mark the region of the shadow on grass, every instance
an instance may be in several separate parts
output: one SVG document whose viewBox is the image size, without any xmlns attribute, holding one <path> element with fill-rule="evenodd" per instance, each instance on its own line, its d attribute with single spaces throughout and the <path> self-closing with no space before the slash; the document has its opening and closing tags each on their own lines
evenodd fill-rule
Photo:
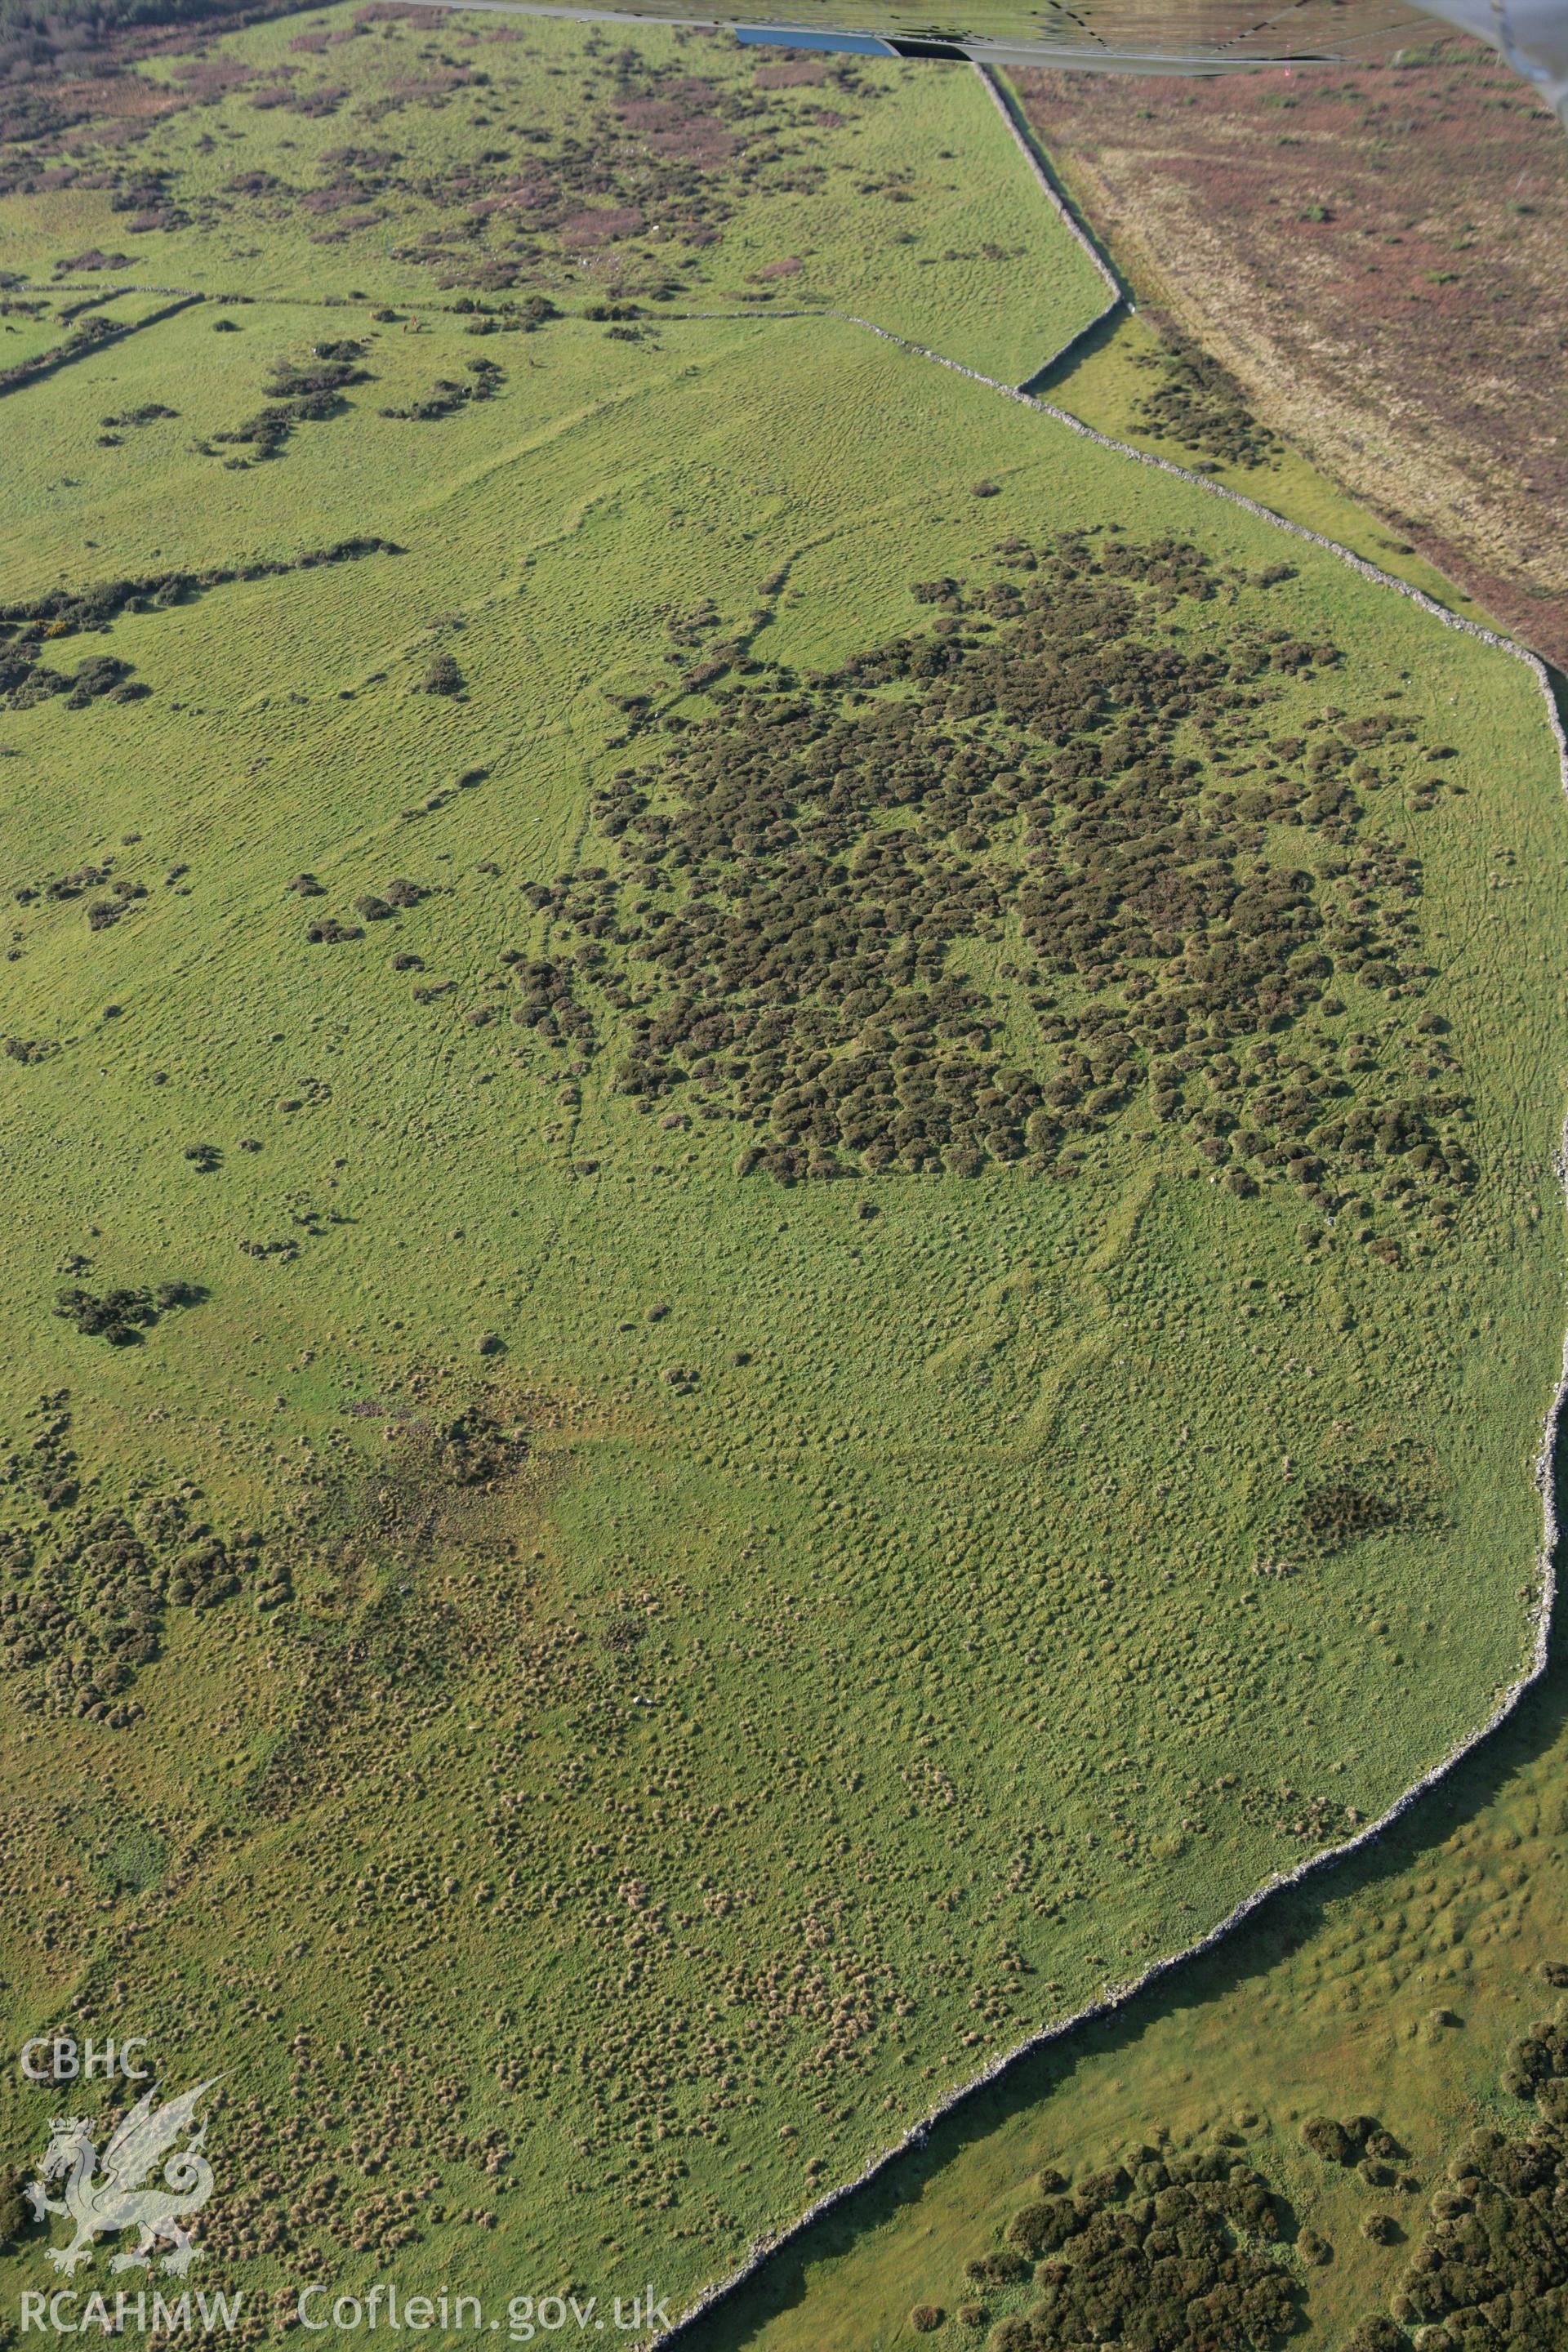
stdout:
<svg viewBox="0 0 1568 2352">
<path fill-rule="evenodd" d="M 1549 693 L 1560 725 L 1568 736 L 1568 675 L 1543 656 L 1540 656 L 1546 674 Z"/>
<path fill-rule="evenodd" d="M 1068 383 L 1079 366 L 1111 342 L 1129 316 L 1129 307 L 1124 299 L 1100 316 L 1017 388 L 1034 397 L 1053 397 Z"/>
<path fill-rule="evenodd" d="M 1176 1968 L 1111 2016 L 1074 2030 L 1055 2045 L 1019 2060 L 1003 2078 L 973 2092 L 931 2129 L 928 2138 L 776 2253 L 753 2277 L 681 2334 L 691 2352 L 740 2352 L 773 2317 L 805 2302 L 809 2269 L 850 2251 L 860 2236 L 883 2226 L 919 2200 L 927 2183 L 961 2153 L 1024 2111 L 1063 2091 L 1085 2058 L 1110 2055 L 1135 2045 L 1152 2023 L 1198 2010 L 1266 1971 L 1307 1943 L 1323 1925 L 1327 1906 L 1366 1893 L 1417 1867 L 1422 1858 L 1500 1797 L 1514 1778 L 1549 1752 L 1568 1728 L 1568 1643 L 1560 1609 L 1552 1624 L 1546 1674 L 1525 1696 L 1512 1715 L 1444 1781 L 1410 1808 L 1376 1843 L 1321 1870 L 1302 1885 L 1281 1890 L 1213 1951 Z M 1559 1525 L 1568 1506 L 1568 1448 L 1559 1445 L 1554 1469 Z M 1566 681 L 1553 674 L 1553 689 L 1562 697 Z"/>
</svg>

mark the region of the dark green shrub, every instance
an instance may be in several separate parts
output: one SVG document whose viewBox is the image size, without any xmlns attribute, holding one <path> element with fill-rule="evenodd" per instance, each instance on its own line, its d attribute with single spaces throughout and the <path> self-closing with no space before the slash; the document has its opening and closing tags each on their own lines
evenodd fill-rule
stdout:
<svg viewBox="0 0 1568 2352">
<path fill-rule="evenodd" d="M 1078 2217 L 1071 2201 L 1060 2198 L 1034 2202 L 1021 2210 L 1008 2223 L 1006 2234 L 1010 2242 L 1034 2259 L 1056 2251 L 1075 2230 Z"/>
<path fill-rule="evenodd" d="M 1344 2352 L 1411 2352 L 1410 2339 L 1403 2328 L 1387 2314 L 1374 2313 L 1366 2315 L 1357 2323 L 1345 2341 Z"/>
<path fill-rule="evenodd" d="M 166 1281 L 156 1289 L 117 1287 L 99 1297 L 77 1286 L 57 1293 L 55 1311 L 85 1336 L 101 1337 L 113 1346 L 137 1345 L 143 1331 L 156 1323 L 161 1313 L 201 1302 L 208 1295 L 201 1285 Z"/>
<path fill-rule="evenodd" d="M 1331 2117 L 1314 2116 L 1307 2119 L 1301 2129 L 1301 2137 L 1305 2145 L 1324 2161 L 1344 2165 L 1353 2161 L 1356 2153 L 1355 2145 L 1342 2125 Z"/>
<path fill-rule="evenodd" d="M 204 1286 L 182 1280 L 167 1280 L 156 1286 L 152 1294 L 152 1305 L 160 1313 L 201 1303 L 208 1295 Z M 242 1149 L 255 1149 L 259 1147 L 241 1145 Z"/>
<path fill-rule="evenodd" d="M 965 2263 L 964 2275 L 973 2283 L 1003 2286 L 1020 2283 L 1030 2275 L 1031 2263 L 1018 2253 L 1004 2249 L 996 2249 Z"/>
</svg>

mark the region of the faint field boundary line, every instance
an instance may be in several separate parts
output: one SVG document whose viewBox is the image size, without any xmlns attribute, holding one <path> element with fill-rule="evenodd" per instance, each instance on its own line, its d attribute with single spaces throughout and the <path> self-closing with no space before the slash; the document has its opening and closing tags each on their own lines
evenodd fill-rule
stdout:
<svg viewBox="0 0 1568 2352">
<path fill-rule="evenodd" d="M 935 2126 L 1024 2061 L 1093 2021 L 1113 2016 L 1164 1977 L 1207 1954 L 1276 1895 L 1373 1844 L 1499 1730 L 1546 1672 L 1556 1592 L 1557 1519 L 1554 1489 L 1556 1445 L 1568 1384 L 1568 1339 L 1565 1334 L 1558 1378 L 1545 1416 L 1531 1475 L 1542 1501 L 1542 1524 L 1525 1664 L 1479 1727 L 1465 1736 L 1354 1837 L 1270 1874 L 1202 1937 L 1122 1982 L 1107 1982 L 1099 1999 L 996 2055 L 853 2177 L 816 2199 L 794 2222 L 759 2237 L 732 2273 L 702 2291 L 671 2327 L 644 2341 L 647 2352 L 674 2343 L 760 2273 L 773 2258 L 926 2140 Z M 1520 661 L 1536 679 L 1544 700 L 1564 796 L 1568 799 L 1568 743 L 1546 664 L 1528 647 L 1444 607 L 1430 595 L 1306 526 L 1293 522 L 1244 494 L 1098 431 L 1065 410 L 846 312 L 819 311 L 783 315 L 830 316 L 863 329 L 914 354 L 955 372 L 1047 416 L 1101 447 L 1164 472 L 1334 556 L 1373 584 L 1393 590 L 1443 625 Z M 1553 1168 L 1568 1196 L 1568 1126 L 1564 1121 Z"/>
</svg>

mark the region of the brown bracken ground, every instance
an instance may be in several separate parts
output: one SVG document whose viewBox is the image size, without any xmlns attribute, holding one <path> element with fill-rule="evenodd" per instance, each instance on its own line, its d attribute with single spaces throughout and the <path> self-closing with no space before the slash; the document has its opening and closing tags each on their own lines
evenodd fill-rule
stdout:
<svg viewBox="0 0 1568 2352">
<path fill-rule="evenodd" d="M 1206 83 L 1029 71 L 1016 77 L 1026 111 L 1092 226 L 1103 234 L 1141 299 L 1172 312 L 1235 373 L 1257 410 L 1550 659 L 1568 664 L 1568 142 L 1549 115 L 1487 49 L 1444 40 L 1394 68 L 1279 70 Z"/>
</svg>

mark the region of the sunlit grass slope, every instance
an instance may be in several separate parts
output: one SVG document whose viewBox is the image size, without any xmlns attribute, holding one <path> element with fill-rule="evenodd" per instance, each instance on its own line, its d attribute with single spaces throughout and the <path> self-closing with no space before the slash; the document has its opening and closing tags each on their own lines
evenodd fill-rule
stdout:
<svg viewBox="0 0 1568 2352">
<path fill-rule="evenodd" d="M 38 193 L 23 160 L 0 221 L 0 266 L 36 278 L 56 265 L 106 255 L 118 277 L 310 304 L 359 293 L 398 304 L 531 288 L 578 299 L 661 297 L 674 307 L 844 307 L 1007 381 L 1026 376 L 1097 315 L 1105 293 L 1087 257 L 1050 217 L 985 89 L 969 68 L 912 67 L 869 59 L 799 60 L 687 32 L 642 27 L 635 44 L 543 19 L 522 28 L 478 15 L 374 22 L 348 6 L 284 18 L 139 69 L 110 100 L 119 110 L 70 140 L 69 185 Z"/>
<path fill-rule="evenodd" d="M 469 312 L 377 320 L 365 299 L 300 331 L 275 253 L 253 306 L 201 305 L 5 399 L 0 604 L 140 580 L 103 617 L 71 604 L 0 713 L 7 926 L 0 1403 L 13 1454 L 5 1507 L 7 2032 L 134 2016 L 169 2080 L 225 2071 L 227 2203 L 211 2209 L 209 2273 L 271 2284 L 323 2277 L 691 2292 L 1026 2033 L 1198 1933 L 1257 1881 L 1374 1812 L 1486 1713 L 1525 1654 L 1541 1509 L 1529 1474 L 1559 1354 L 1562 791 L 1537 688 L 1524 668 L 1242 515 L 832 320 L 675 320 L 632 342 L 582 317 L 473 339 Z M 789 1104 L 738 1124 L 717 1063 L 654 1104 L 622 1082 L 638 1017 L 670 1009 L 652 920 L 591 955 L 597 882 L 665 919 L 691 901 L 605 797 L 628 767 L 682 842 L 676 756 L 801 695 L 795 730 L 919 699 L 941 645 L 1022 649 L 1007 587 L 1077 547 L 1028 678 L 1072 671 L 1071 615 L 1123 612 L 1139 662 L 1256 665 L 1258 702 L 1142 719 L 1253 861 L 1376 932 L 1394 874 L 1419 884 L 1397 966 L 1352 947 L 1234 1045 L 1267 1125 L 1298 1055 L 1344 1073 L 1344 1104 L 1443 1095 L 1408 1183 L 1398 1123 L 1327 1190 L 1282 1147 L 1220 1182 L 1204 1012 L 1119 1083 L 1070 1079 L 1058 1023 L 1187 985 L 1180 946 L 1031 986 L 1017 808 L 919 836 L 951 887 L 1001 894 L 943 952 L 1042 1104 L 1023 1150 L 841 1153 L 836 1179 L 775 1183 L 743 1147 L 788 1150 Z M 270 370 L 331 338 L 356 371 L 265 460 L 224 436 L 262 407 Z M 1341 725 L 1362 728 L 1355 816 L 1286 776 Z M 568 963 L 590 1024 L 559 1034 L 525 1016 Z M 856 685 L 841 666 L 909 635 L 904 683 Z M 739 835 L 709 898 L 750 888 L 767 843 Z M 424 420 L 382 414 L 481 380 L 491 394 Z M 11 2084 L 6 2152 L 29 2153 L 40 2108 Z M 16 197 L 6 232 L 31 255 L 54 213 Z M 279 116 L 236 115 L 235 172 Z M 507 59 L 583 58 L 555 27 Z M 975 755 L 1004 719 L 980 709 L 952 740 Z M 171 408 L 101 446 L 102 417 Z M 1089 719 L 1021 761 L 1070 759 Z M 899 827 L 874 811 L 854 871 Z"/>
</svg>

